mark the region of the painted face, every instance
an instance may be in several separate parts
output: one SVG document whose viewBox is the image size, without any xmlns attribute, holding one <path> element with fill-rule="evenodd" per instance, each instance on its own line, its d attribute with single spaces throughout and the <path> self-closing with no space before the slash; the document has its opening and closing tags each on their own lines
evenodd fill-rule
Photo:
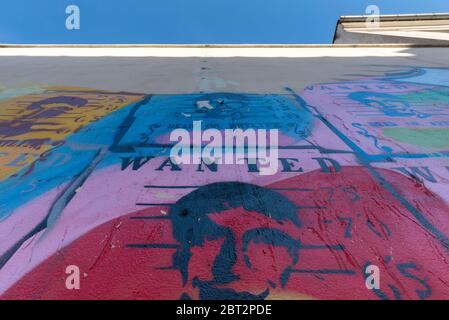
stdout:
<svg viewBox="0 0 449 320">
<path fill-rule="evenodd" d="M 299 234 L 298 227 L 288 221 L 278 221 L 260 213 L 239 207 L 208 215 L 209 219 L 213 222 L 221 236 L 215 239 L 206 239 L 202 246 L 192 247 L 192 255 L 189 262 L 189 275 L 192 286 L 197 289 L 200 299 L 263 299 L 267 297 L 271 290 L 282 286 L 282 281 L 291 266 L 297 263 L 300 242 L 295 235 Z"/>
<path fill-rule="evenodd" d="M 174 264 L 181 272 L 184 286 L 190 294 L 199 299 L 265 299 L 272 289 L 282 284 L 282 277 L 289 267 L 297 262 L 297 256 L 300 243 L 295 237 L 301 224 L 297 212 L 298 207 L 287 198 L 274 190 L 239 182 L 222 182 L 203 186 L 180 199 L 170 209 L 170 216 L 172 220 L 174 238 L 181 244 L 173 258 Z"/>
<path fill-rule="evenodd" d="M 87 105 L 88 101 L 85 99 L 72 96 L 60 96 L 56 97 L 50 98 L 32 104 L 26 109 L 34 112 L 29 116 L 35 119 L 43 119 L 55 117 L 76 108 L 83 107 Z"/>
</svg>

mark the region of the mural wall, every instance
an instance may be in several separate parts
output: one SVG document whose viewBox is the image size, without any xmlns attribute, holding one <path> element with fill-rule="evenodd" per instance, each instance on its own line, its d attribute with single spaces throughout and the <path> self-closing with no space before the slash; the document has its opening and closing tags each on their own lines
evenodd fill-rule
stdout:
<svg viewBox="0 0 449 320">
<path fill-rule="evenodd" d="M 348 82 L 309 85 L 301 93 L 285 87 L 285 94 L 274 95 L 217 93 L 208 94 L 158 95 L 99 91 L 82 88 L 60 88 L 38 87 L 0 91 L 0 299 L 440 299 L 449 297 L 449 85 L 449 69 L 411 68 L 400 73 Z M 261 176 L 257 164 L 218 165 L 214 164 L 179 165 L 170 161 L 170 131 L 179 128 L 192 129 L 192 122 L 200 120 L 204 128 L 223 130 L 231 128 L 279 129 L 279 170 L 275 175 Z M 367 290 L 365 267 L 372 263 L 380 268 L 381 284 L 380 289 Z M 80 290 L 68 290 L 66 286 L 66 267 L 77 265 L 81 271 Z"/>
</svg>

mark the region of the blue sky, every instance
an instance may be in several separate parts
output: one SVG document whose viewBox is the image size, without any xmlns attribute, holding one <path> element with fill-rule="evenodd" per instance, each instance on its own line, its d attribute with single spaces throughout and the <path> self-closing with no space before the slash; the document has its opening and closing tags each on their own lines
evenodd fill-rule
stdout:
<svg viewBox="0 0 449 320">
<path fill-rule="evenodd" d="M 371 4 L 379 5 L 382 14 L 449 12 L 449 0 L 258 0 L 68 0 L 2 0 L 0 4 L 0 43 L 7 43 L 331 43 L 336 21 L 340 15 L 351 15 L 364 14 L 367 6 Z M 65 26 L 66 15 L 65 8 L 71 4 L 78 5 L 81 11 L 81 29 L 68 31 Z"/>
</svg>

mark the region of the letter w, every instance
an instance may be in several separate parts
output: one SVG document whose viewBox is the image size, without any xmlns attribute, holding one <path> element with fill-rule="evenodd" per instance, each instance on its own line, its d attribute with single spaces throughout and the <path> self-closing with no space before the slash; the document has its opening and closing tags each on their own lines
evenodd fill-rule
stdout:
<svg viewBox="0 0 449 320">
<path fill-rule="evenodd" d="M 418 175 L 419 176 L 430 182 L 434 183 L 438 182 L 432 174 L 428 167 L 414 167 L 406 168 L 402 167 L 398 167 L 396 168 L 392 168 L 399 171 L 413 178 L 417 179 Z"/>
<path fill-rule="evenodd" d="M 138 170 L 145 164 L 154 157 L 152 156 L 148 157 L 144 157 L 146 158 L 140 157 L 131 158 L 129 157 L 120 157 L 122 160 L 121 170 L 123 171 L 128 168 L 129 165 L 132 164 L 132 170 L 136 171 Z M 143 161 L 141 160 L 144 159 Z"/>
</svg>

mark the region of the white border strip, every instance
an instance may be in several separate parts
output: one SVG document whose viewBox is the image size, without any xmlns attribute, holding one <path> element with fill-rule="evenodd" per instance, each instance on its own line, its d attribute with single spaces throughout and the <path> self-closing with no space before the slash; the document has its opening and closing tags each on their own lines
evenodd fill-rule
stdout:
<svg viewBox="0 0 449 320">
<path fill-rule="evenodd" d="M 192 47 L 188 46 L 170 47 L 154 47 L 150 46 L 138 47 L 105 46 L 97 47 L 64 47 L 60 46 L 22 47 L 7 47 L 0 47 L 0 56 L 22 56 L 45 57 L 61 57 L 65 56 L 74 57 L 174 57 L 178 58 L 183 57 L 240 57 L 263 58 L 305 58 L 328 57 L 364 57 L 368 56 L 391 57 L 407 57 L 414 55 L 408 51 L 410 47 L 352 47 L 335 47 L 331 46 L 313 47 Z"/>
</svg>

